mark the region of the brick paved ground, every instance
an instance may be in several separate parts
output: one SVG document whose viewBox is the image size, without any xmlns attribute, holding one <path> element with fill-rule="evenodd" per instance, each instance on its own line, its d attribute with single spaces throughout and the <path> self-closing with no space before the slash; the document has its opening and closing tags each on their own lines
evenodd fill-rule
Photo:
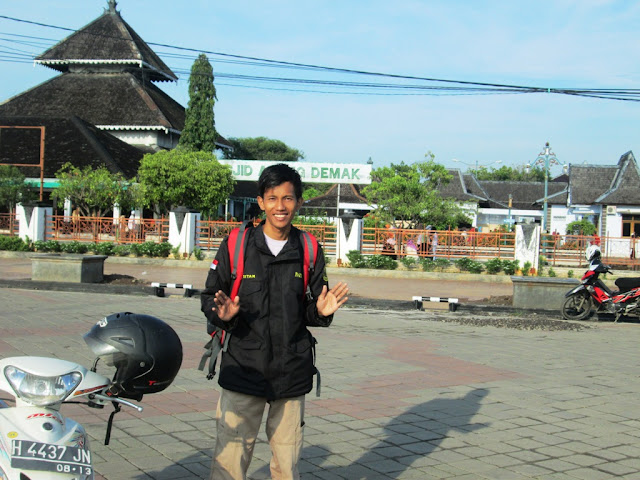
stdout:
<svg viewBox="0 0 640 480">
<path fill-rule="evenodd" d="M 309 394 L 302 465 L 302 479 L 575 479 L 640 478 L 640 385 L 637 362 L 640 327 L 636 324 L 591 323 L 582 331 L 536 331 L 462 325 L 438 321 L 461 313 L 404 311 L 393 312 L 359 308 L 340 310 L 331 328 L 313 330 L 319 341 L 318 360 L 323 382 L 321 398 Z M 0 355 L 44 355 L 78 361 L 90 367 L 92 357 L 81 336 L 100 318 L 111 313 L 126 310 L 160 316 L 178 331 L 185 349 L 184 365 L 173 385 L 165 392 L 145 397 L 141 414 L 126 410 L 117 415 L 110 446 L 102 446 L 108 413 L 71 405 L 63 411 L 88 427 L 99 480 L 206 479 L 215 435 L 214 417 L 218 386 L 196 369 L 206 336 L 197 298 L 163 298 L 0 288 Z M 261 432 L 250 471 L 251 479 L 268 479 L 269 449 Z"/>
</svg>

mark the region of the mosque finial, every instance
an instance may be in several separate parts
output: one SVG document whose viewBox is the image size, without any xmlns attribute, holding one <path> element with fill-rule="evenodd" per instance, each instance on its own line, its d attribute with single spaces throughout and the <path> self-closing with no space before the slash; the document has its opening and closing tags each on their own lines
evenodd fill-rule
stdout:
<svg viewBox="0 0 640 480">
<path fill-rule="evenodd" d="M 116 11 L 117 1 L 115 0 L 108 0 L 108 9 L 109 13 L 114 14 L 119 12 Z"/>
</svg>

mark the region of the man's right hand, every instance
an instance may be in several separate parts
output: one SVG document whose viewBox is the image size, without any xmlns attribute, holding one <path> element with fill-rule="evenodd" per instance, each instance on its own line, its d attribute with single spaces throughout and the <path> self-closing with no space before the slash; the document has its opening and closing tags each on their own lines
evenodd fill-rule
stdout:
<svg viewBox="0 0 640 480">
<path fill-rule="evenodd" d="M 223 321 L 227 322 L 233 319 L 240 309 L 239 304 L 239 296 L 236 296 L 234 300 L 233 300 L 228 296 L 220 289 L 214 296 L 214 302 L 216 306 L 211 309 L 217 312 L 218 317 Z"/>
</svg>

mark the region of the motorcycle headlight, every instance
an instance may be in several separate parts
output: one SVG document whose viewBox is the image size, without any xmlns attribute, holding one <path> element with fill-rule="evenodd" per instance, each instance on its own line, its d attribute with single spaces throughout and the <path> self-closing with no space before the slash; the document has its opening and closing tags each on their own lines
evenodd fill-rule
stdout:
<svg viewBox="0 0 640 480">
<path fill-rule="evenodd" d="M 17 396 L 26 402 L 38 406 L 52 405 L 64 401 L 82 380 L 82 375 L 78 372 L 70 372 L 63 375 L 53 376 L 41 376 L 29 373 L 13 366 L 7 366 L 4 371 L 5 376 L 15 392 Z"/>
</svg>

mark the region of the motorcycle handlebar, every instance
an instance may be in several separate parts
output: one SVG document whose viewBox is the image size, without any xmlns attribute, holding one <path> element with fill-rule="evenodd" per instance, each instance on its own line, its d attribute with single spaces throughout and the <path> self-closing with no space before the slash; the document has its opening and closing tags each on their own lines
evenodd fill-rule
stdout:
<svg viewBox="0 0 640 480">
<path fill-rule="evenodd" d="M 102 394 L 98 393 L 93 396 L 94 400 L 98 400 L 105 403 L 105 404 L 111 402 L 116 402 L 135 409 L 139 412 L 143 412 L 143 407 L 135 404 L 127 400 L 122 399 L 118 397 L 112 397 Z"/>
</svg>

